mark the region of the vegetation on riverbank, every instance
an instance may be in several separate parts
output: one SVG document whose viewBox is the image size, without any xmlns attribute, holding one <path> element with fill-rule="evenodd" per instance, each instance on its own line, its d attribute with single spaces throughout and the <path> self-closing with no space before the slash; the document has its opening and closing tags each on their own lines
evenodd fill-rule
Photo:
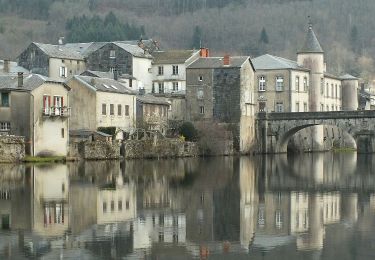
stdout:
<svg viewBox="0 0 375 260">
<path fill-rule="evenodd" d="M 23 161 L 25 162 L 38 163 L 59 163 L 64 162 L 66 161 L 66 157 L 62 156 L 57 156 L 41 157 L 35 156 L 37 157 L 31 156 L 26 156 Z"/>
</svg>

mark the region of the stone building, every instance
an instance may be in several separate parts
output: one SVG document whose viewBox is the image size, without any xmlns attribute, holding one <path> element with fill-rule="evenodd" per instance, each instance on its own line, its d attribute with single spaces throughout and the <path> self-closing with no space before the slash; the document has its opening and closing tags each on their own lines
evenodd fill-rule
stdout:
<svg viewBox="0 0 375 260">
<path fill-rule="evenodd" d="M 106 128 L 110 127 L 116 129 L 116 139 L 123 139 L 123 133 L 130 133 L 136 128 L 136 92 L 119 82 L 113 79 L 85 76 L 75 76 L 66 83 L 72 90 L 69 96 L 72 107 L 72 115 L 70 121 L 70 128 L 73 130 L 83 129 L 96 130 L 99 128 Z"/>
<path fill-rule="evenodd" d="M 137 128 L 142 128 L 148 130 L 155 130 L 159 131 L 163 135 L 167 134 L 168 127 L 168 111 L 170 105 L 165 98 L 159 97 L 155 97 L 151 95 L 137 95 L 136 119 L 137 123 Z"/>
<path fill-rule="evenodd" d="M 32 155 L 59 155 L 63 156 L 67 155 L 68 147 L 68 137 L 69 129 L 68 120 L 70 113 L 68 94 L 70 88 L 62 82 L 39 75 L 31 74 L 25 77 L 20 73 L 16 76 L 0 76 L 0 133 L 13 135 L 24 136 L 26 143 L 26 153 Z"/>
<path fill-rule="evenodd" d="M 30 71 L 30 72 L 40 74 L 56 80 L 63 80 L 74 75 L 79 74 L 85 70 L 85 63 L 83 54 L 77 51 L 72 47 L 64 45 L 56 45 L 32 42 L 19 56 L 18 61 L 19 66 L 23 67 Z"/>
<path fill-rule="evenodd" d="M 233 129 L 233 140 L 234 147 L 238 152 L 245 153 L 250 152 L 254 139 L 254 128 L 253 123 L 255 113 L 254 100 L 254 68 L 249 57 L 244 56 L 238 57 L 229 57 L 227 54 L 224 58 L 218 57 L 200 58 L 187 67 L 186 115 L 186 119 L 193 122 L 206 121 L 210 121 L 224 124 Z"/>
</svg>

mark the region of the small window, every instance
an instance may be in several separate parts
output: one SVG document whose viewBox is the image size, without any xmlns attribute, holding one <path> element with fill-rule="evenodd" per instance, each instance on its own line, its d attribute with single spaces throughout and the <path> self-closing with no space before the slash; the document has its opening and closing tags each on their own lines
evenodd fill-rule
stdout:
<svg viewBox="0 0 375 260">
<path fill-rule="evenodd" d="M 326 96 L 329 97 L 329 83 L 326 83 Z"/>
<path fill-rule="evenodd" d="M 203 76 L 201 75 L 199 75 L 198 79 L 199 81 L 203 81 Z"/>
<path fill-rule="evenodd" d="M 164 73 L 164 67 L 162 66 L 158 66 L 158 75 L 163 75 Z"/>
<path fill-rule="evenodd" d="M 266 80 L 265 76 L 260 76 L 259 79 L 259 83 L 258 81 L 259 87 L 259 91 L 266 91 Z"/>
<path fill-rule="evenodd" d="M 299 102 L 296 102 L 296 112 L 300 112 L 300 111 L 299 104 L 300 106 Z"/>
<path fill-rule="evenodd" d="M 284 112 L 283 102 L 276 102 L 276 112 Z"/>
<path fill-rule="evenodd" d="M 283 91 L 284 79 L 282 76 L 277 76 L 276 79 L 276 91 Z"/>
<path fill-rule="evenodd" d="M 197 92 L 197 98 L 199 99 L 203 99 L 204 97 L 204 93 L 203 89 L 198 89 Z"/>
<path fill-rule="evenodd" d="M 116 54 L 115 50 L 110 50 L 110 58 L 112 59 L 116 58 Z"/>
<path fill-rule="evenodd" d="M 110 104 L 110 115 L 114 115 L 114 104 Z"/>
<path fill-rule="evenodd" d="M 111 211 L 113 212 L 115 208 L 115 204 L 113 200 L 111 202 Z"/>
<path fill-rule="evenodd" d="M 299 76 L 296 76 L 295 81 L 295 88 L 298 93 L 300 90 L 300 80 Z"/>
<path fill-rule="evenodd" d="M 176 82 L 171 83 L 173 84 L 173 91 L 178 91 L 179 89 L 179 84 L 180 83 Z"/>
<path fill-rule="evenodd" d="M 324 93 L 324 80 L 325 79 L 321 78 L 320 87 L 320 91 L 323 96 Z"/>
<path fill-rule="evenodd" d="M 307 84 L 307 77 L 304 77 L 303 82 L 303 88 L 305 89 L 302 89 L 306 92 L 308 87 Z"/>
<path fill-rule="evenodd" d="M 102 104 L 102 115 L 106 115 L 107 113 L 106 108 L 106 104 Z"/>
<path fill-rule="evenodd" d="M 129 116 L 129 105 L 125 105 L 125 116 Z"/>
<path fill-rule="evenodd" d="M 122 114 L 122 106 L 120 103 L 118 106 L 118 116 L 121 116 Z"/>
<path fill-rule="evenodd" d="M 129 200 L 127 200 L 126 203 L 126 209 L 128 210 L 130 205 L 129 204 Z"/>
<path fill-rule="evenodd" d="M 107 203 L 105 202 L 103 202 L 103 213 L 106 213 L 107 211 Z"/>
<path fill-rule="evenodd" d="M 61 134 L 62 138 L 65 138 L 65 132 L 64 128 L 61 128 Z"/>
<path fill-rule="evenodd" d="M 118 202 L 118 211 L 122 211 L 122 202 L 120 199 Z"/>
<path fill-rule="evenodd" d="M 133 80 L 131 79 L 129 79 L 129 87 L 132 88 L 133 84 Z"/>
<path fill-rule="evenodd" d="M 158 84 L 159 90 L 158 88 L 159 92 L 157 93 L 164 93 L 164 82 L 159 82 Z"/>
<path fill-rule="evenodd" d="M 304 112 L 307 112 L 308 111 L 307 107 L 307 103 L 304 103 Z"/>
<path fill-rule="evenodd" d="M 66 74 L 66 67 L 62 66 L 61 66 L 59 70 L 59 74 L 61 78 L 62 76 L 64 79 L 67 75 Z"/>
<path fill-rule="evenodd" d="M 200 106 L 200 114 L 204 114 L 205 112 L 205 107 L 204 106 Z"/>
<path fill-rule="evenodd" d="M 334 98 L 334 84 L 331 84 L 331 97 Z"/>
<path fill-rule="evenodd" d="M 9 93 L 7 92 L 2 92 L 4 93 L 0 93 L 1 97 L 0 104 L 0 106 L 5 107 L 9 107 Z"/>
<path fill-rule="evenodd" d="M 150 92 L 155 93 L 155 83 L 153 83 L 152 86 L 152 91 Z"/>
<path fill-rule="evenodd" d="M 10 122 L 0 122 L 0 131 L 9 131 L 11 127 Z"/>
<path fill-rule="evenodd" d="M 172 75 L 178 75 L 179 73 L 179 69 L 178 65 L 173 65 L 172 68 Z"/>
</svg>

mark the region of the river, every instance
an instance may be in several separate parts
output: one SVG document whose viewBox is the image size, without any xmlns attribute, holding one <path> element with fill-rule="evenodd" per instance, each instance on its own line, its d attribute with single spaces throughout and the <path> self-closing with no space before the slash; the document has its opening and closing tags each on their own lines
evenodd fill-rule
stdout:
<svg viewBox="0 0 375 260">
<path fill-rule="evenodd" d="M 375 259 L 375 156 L 352 153 L 315 153 L 317 154 L 202 158 L 166 160 L 98 161 L 57 164 L 18 165 L 6 164 L 0 165 L 0 259 L 222 259 Z"/>
</svg>

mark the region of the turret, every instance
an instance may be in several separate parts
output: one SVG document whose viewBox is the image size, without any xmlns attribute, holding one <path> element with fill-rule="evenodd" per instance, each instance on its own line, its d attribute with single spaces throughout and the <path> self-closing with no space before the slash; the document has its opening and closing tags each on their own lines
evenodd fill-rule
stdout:
<svg viewBox="0 0 375 260">
<path fill-rule="evenodd" d="M 309 105 L 310 103 L 309 111 L 320 111 L 320 105 L 323 101 L 324 92 L 322 86 L 324 78 L 325 67 L 324 60 L 324 52 L 313 30 L 311 22 L 309 23 L 306 38 L 303 46 L 297 54 L 297 63 L 301 66 L 310 69 L 310 75 L 309 98 Z"/>
<path fill-rule="evenodd" d="M 349 74 L 347 74 L 340 77 L 342 81 L 341 91 L 342 105 L 342 110 L 350 111 L 357 110 L 358 108 L 358 98 L 356 98 L 358 94 L 357 95 L 358 83 L 358 78 L 355 77 Z"/>
</svg>

